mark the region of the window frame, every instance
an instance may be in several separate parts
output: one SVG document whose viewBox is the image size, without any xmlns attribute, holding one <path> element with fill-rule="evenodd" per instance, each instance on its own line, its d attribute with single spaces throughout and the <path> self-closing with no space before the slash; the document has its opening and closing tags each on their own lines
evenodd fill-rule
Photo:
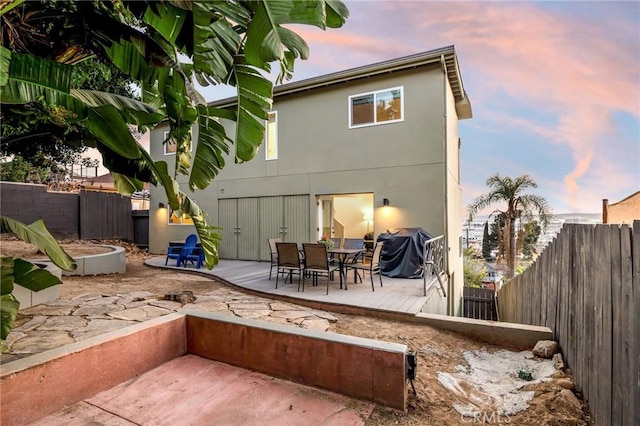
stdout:
<svg viewBox="0 0 640 426">
<path fill-rule="evenodd" d="M 277 160 L 279 152 L 278 151 L 278 145 L 279 140 L 278 133 L 278 110 L 274 110 L 267 113 L 274 116 L 275 136 L 275 157 L 269 157 L 269 117 L 265 122 L 265 143 L 264 141 L 265 149 L 265 161 L 270 161 Z"/>
<path fill-rule="evenodd" d="M 189 215 L 190 216 L 186 219 L 189 221 L 185 222 L 185 212 L 181 217 L 174 216 L 180 221 L 179 223 L 170 221 L 173 214 L 173 211 L 170 206 L 167 206 L 167 224 L 170 226 L 178 226 L 193 225 L 193 218 Z"/>
<path fill-rule="evenodd" d="M 176 155 L 177 150 L 177 146 L 176 145 L 175 151 L 169 152 L 168 153 L 167 148 L 168 144 L 164 143 L 164 141 L 166 141 L 168 137 L 169 131 L 164 131 L 163 133 L 163 150 L 164 156 Z M 190 145 L 190 149 L 189 153 L 193 151 L 193 140 L 192 138 L 192 142 Z M 175 147 L 175 144 L 171 144 L 174 145 Z"/>
<path fill-rule="evenodd" d="M 397 86 L 389 88 L 355 94 L 348 97 L 348 121 L 349 129 L 353 129 L 394 123 L 403 122 L 405 117 L 404 94 L 404 86 Z M 380 121 L 377 120 L 377 108 L 376 110 L 377 94 L 384 93 L 393 91 L 398 89 L 400 92 L 400 118 L 392 120 Z M 368 95 L 373 95 L 373 122 L 359 124 L 353 125 L 353 104 L 352 99 L 366 96 Z"/>
</svg>

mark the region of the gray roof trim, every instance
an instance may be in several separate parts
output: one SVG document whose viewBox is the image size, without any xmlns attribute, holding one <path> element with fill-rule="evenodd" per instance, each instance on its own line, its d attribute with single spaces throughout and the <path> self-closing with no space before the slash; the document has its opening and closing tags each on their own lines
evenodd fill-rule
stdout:
<svg viewBox="0 0 640 426">
<path fill-rule="evenodd" d="M 273 93 L 274 99 L 280 96 L 298 93 L 324 87 L 402 70 L 440 63 L 445 67 L 446 73 L 456 101 L 456 108 L 461 118 L 471 118 L 471 111 L 470 104 L 463 86 L 457 58 L 453 45 L 442 48 L 381 62 L 290 83 L 275 87 Z M 209 102 L 209 106 L 226 107 L 236 105 L 237 101 L 235 97 Z"/>
</svg>

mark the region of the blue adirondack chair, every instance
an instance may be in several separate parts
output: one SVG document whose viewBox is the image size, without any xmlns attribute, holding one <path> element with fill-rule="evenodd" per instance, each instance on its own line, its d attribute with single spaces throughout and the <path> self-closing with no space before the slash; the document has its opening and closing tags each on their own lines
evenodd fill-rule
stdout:
<svg viewBox="0 0 640 426">
<path fill-rule="evenodd" d="M 167 264 L 169 259 L 176 259 L 176 266 L 186 266 L 189 261 L 196 265 L 197 269 L 201 267 L 203 259 L 203 253 L 201 248 L 197 247 L 197 234 L 190 234 L 186 239 L 184 245 L 180 246 L 168 246 L 167 255 L 165 262 L 165 266 Z"/>
</svg>

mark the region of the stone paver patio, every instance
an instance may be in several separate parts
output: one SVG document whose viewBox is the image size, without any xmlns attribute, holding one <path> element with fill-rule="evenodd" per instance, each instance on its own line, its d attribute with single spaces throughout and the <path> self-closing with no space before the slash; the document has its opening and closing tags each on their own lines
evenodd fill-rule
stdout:
<svg viewBox="0 0 640 426">
<path fill-rule="evenodd" d="M 194 309 L 214 312 L 246 318 L 257 319 L 310 329 L 325 331 L 329 328 L 329 324 L 338 320 L 329 313 L 282 302 L 245 294 L 231 289 L 222 288 L 200 295 L 196 295 L 196 301 L 184 304 L 175 301 L 159 300 L 157 296 L 149 292 L 141 291 L 119 294 L 107 297 L 100 294 L 84 294 L 71 299 L 59 299 L 22 310 L 21 314 L 33 316 L 31 320 L 12 330 L 5 343 L 9 350 L 2 354 L 2 363 L 8 362 L 81 340 L 184 309 Z"/>
</svg>

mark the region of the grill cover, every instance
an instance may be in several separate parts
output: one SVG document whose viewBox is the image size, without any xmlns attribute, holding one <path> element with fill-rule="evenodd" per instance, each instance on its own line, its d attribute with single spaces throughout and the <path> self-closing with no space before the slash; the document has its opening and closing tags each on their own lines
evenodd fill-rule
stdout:
<svg viewBox="0 0 640 426">
<path fill-rule="evenodd" d="M 389 277 L 410 278 L 418 278 L 422 277 L 423 252 L 424 243 L 432 237 L 421 228 L 395 228 L 379 235 L 376 241 L 384 242 L 383 248 L 381 254 L 381 270 L 384 275 Z"/>
</svg>

